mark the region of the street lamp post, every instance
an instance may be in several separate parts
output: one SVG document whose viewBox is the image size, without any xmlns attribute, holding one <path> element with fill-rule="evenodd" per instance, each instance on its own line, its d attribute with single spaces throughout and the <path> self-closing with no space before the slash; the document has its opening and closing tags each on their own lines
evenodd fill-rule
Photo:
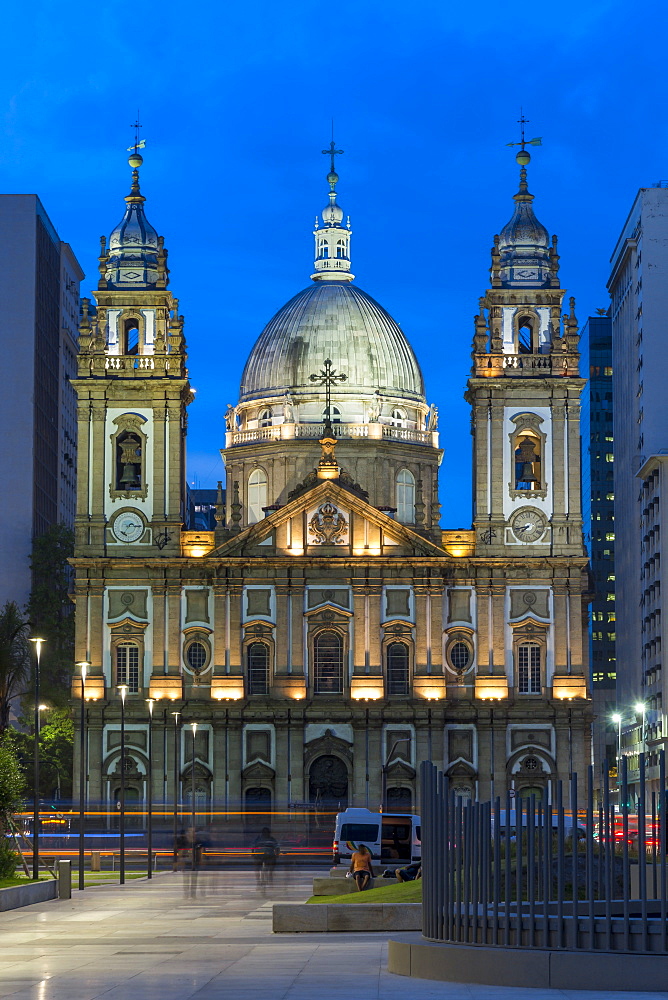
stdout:
<svg viewBox="0 0 668 1000">
<path fill-rule="evenodd" d="M 152 792 L 152 730 L 153 708 L 156 699 L 149 698 L 147 700 L 149 711 L 148 744 L 147 792 L 147 843 L 148 865 L 147 877 L 151 880 L 152 876 L 152 805 L 153 801 Z"/>
<path fill-rule="evenodd" d="M 191 791 L 192 845 L 192 850 L 191 867 L 194 872 L 195 866 L 196 840 L 196 818 L 195 795 L 195 753 L 197 722 L 191 723 L 192 731 L 192 750 L 191 773 Z"/>
<path fill-rule="evenodd" d="M 175 871 L 178 859 L 177 852 L 178 822 L 178 800 L 179 778 L 179 755 L 178 722 L 181 711 L 176 711 L 171 714 L 174 716 L 174 761 L 173 784 L 173 859 Z"/>
<path fill-rule="evenodd" d="M 39 745 L 39 731 L 40 727 L 39 716 L 40 694 L 40 661 L 42 644 L 46 641 L 42 638 L 30 638 L 35 645 L 36 659 L 34 693 L 34 762 L 33 785 L 33 867 L 32 880 L 38 880 L 39 876 L 39 792 L 40 770 Z"/>
<path fill-rule="evenodd" d="M 637 714 L 641 714 L 642 720 L 641 738 L 642 744 L 642 753 L 644 753 L 646 748 L 645 730 L 646 714 L 646 704 L 643 702 L 637 702 L 634 707 Z"/>
<path fill-rule="evenodd" d="M 381 801 L 382 799 L 381 810 L 383 813 L 387 811 L 387 775 L 389 764 L 397 746 L 402 743 L 411 743 L 410 737 L 406 737 L 395 740 L 390 750 L 382 767 L 382 786 Z"/>
<path fill-rule="evenodd" d="M 617 781 L 618 791 L 620 788 L 622 746 L 622 717 L 621 713 L 614 713 L 611 717 L 613 723 L 615 723 L 617 727 L 617 752 L 616 756 L 617 772 Z"/>
<path fill-rule="evenodd" d="M 87 669 L 90 664 L 85 660 L 78 664 L 80 668 L 81 690 L 80 721 L 80 746 L 79 777 L 79 835 L 78 886 L 80 891 L 84 891 L 85 822 L 85 797 L 86 763 L 85 714 L 85 684 L 87 673 Z"/>
<path fill-rule="evenodd" d="M 41 713 L 49 708 L 46 704 L 40 704 L 38 707 L 39 716 L 38 721 L 38 737 L 41 732 Z"/>
<path fill-rule="evenodd" d="M 127 685 L 119 685 L 119 691 L 121 698 L 121 758 L 120 809 L 120 861 L 119 870 L 120 874 L 119 881 L 122 886 L 125 881 L 125 700 L 128 688 Z"/>
</svg>

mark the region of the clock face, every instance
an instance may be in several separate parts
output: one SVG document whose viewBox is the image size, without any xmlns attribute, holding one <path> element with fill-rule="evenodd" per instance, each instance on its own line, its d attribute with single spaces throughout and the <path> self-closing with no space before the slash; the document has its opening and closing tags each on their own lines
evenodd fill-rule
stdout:
<svg viewBox="0 0 668 1000">
<path fill-rule="evenodd" d="M 114 520 L 112 528 L 114 534 L 117 539 L 122 542 L 135 542 L 144 534 L 145 526 L 143 519 L 138 513 L 131 511 L 123 511 Z"/>
<path fill-rule="evenodd" d="M 525 508 L 514 514 L 511 520 L 511 527 L 514 534 L 519 541 L 528 543 L 537 541 L 541 538 L 545 531 L 546 527 L 546 520 L 543 514 L 539 510 L 531 508 Z"/>
</svg>

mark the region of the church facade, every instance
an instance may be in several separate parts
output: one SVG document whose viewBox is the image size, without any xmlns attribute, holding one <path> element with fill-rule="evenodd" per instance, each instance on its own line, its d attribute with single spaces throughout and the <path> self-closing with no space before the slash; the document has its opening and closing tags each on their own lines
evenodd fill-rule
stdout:
<svg viewBox="0 0 668 1000">
<path fill-rule="evenodd" d="M 151 726 L 153 803 L 188 802 L 194 789 L 198 811 L 353 806 L 419 811 L 418 764 L 428 758 L 443 766 L 460 796 L 536 793 L 589 764 L 591 711 L 584 623 L 588 581 L 580 505 L 578 335 L 573 302 L 564 314 L 557 247 L 535 216 L 526 178 L 527 151 L 519 152 L 520 183 L 511 220 L 494 240 L 490 285 L 479 303 L 467 396 L 472 411 L 474 512 L 471 530 L 440 528 L 438 412 L 428 401 L 418 360 L 401 329 L 384 309 L 354 283 L 350 260 L 351 229 L 338 202 L 333 154 L 328 200 L 315 229 L 315 263 L 311 283 L 281 309 L 260 334 L 243 372 L 238 403 L 225 414 L 226 500 L 220 487 L 215 531 L 192 531 L 184 524 L 187 409 L 190 401 L 183 319 L 170 289 L 165 245 L 146 218 L 139 182 L 140 155 L 131 155 L 132 184 L 123 219 L 102 247 L 95 305 L 84 301 L 77 380 L 80 456 L 75 558 L 77 659 L 87 664 L 85 680 L 73 677 L 73 701 L 86 697 L 87 800 L 114 808 L 124 768 L 128 803 L 146 802 Z M 125 761 L 120 761 L 121 691 L 124 697 Z"/>
</svg>

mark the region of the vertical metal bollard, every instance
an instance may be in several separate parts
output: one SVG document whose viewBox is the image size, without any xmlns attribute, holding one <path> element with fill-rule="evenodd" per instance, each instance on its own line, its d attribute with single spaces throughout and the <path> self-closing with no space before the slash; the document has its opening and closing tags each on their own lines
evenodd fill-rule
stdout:
<svg viewBox="0 0 668 1000">
<path fill-rule="evenodd" d="M 72 890 L 71 871 L 71 860 L 60 859 L 57 864 L 58 899 L 70 899 Z"/>
<path fill-rule="evenodd" d="M 593 851 L 594 839 L 593 782 L 593 766 L 589 764 L 587 782 L 587 808 L 586 831 L 587 835 L 586 848 L 586 869 L 587 873 L 586 877 L 588 904 L 588 948 L 592 951 L 595 947 L 595 917 L 594 894 L 594 858 Z M 601 847 L 599 838 L 599 852 Z"/>
<path fill-rule="evenodd" d="M 571 945 L 575 950 L 579 947 L 578 924 L 579 908 L 578 903 L 579 881 L 579 838 L 577 774 L 571 773 L 571 782 L 570 800 L 571 808 L 571 836 L 572 858 L 572 932 Z"/>
<path fill-rule="evenodd" d="M 646 854 L 646 755 L 643 751 L 639 756 L 640 773 L 639 778 L 638 827 L 638 854 L 639 876 L 639 890 L 641 905 L 642 947 L 645 952 L 648 946 L 648 929 L 647 884 L 646 877 L 647 873 Z"/>
</svg>

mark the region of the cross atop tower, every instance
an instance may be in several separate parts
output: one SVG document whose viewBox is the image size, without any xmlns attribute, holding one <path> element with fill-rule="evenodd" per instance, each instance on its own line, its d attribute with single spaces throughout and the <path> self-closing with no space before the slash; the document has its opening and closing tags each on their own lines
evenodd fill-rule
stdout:
<svg viewBox="0 0 668 1000">
<path fill-rule="evenodd" d="M 134 145 L 128 148 L 128 152 L 134 152 L 136 155 L 140 148 L 145 148 L 145 140 L 139 140 L 139 129 L 143 127 L 139 120 L 139 112 L 138 110 L 136 122 L 132 126 L 135 132 L 135 138 Z"/>
<path fill-rule="evenodd" d="M 320 152 L 325 155 L 329 155 L 331 160 L 331 172 L 335 174 L 335 155 L 341 155 L 345 152 L 340 149 L 336 149 L 336 145 L 334 139 L 332 139 L 330 145 L 329 149 L 325 149 Z"/>
<path fill-rule="evenodd" d="M 525 149 L 526 145 L 531 145 L 538 146 L 542 145 L 542 137 L 536 137 L 530 140 L 525 140 L 525 126 L 530 123 L 530 120 L 526 119 L 521 108 L 521 116 L 517 123 L 520 125 L 521 138 L 520 142 L 513 142 L 505 144 L 510 147 L 519 146 L 523 152 Z"/>
<path fill-rule="evenodd" d="M 339 382 L 344 382 L 348 378 L 347 374 L 341 373 L 337 374 L 330 359 L 326 359 L 324 363 L 323 369 L 319 374 L 310 374 L 310 381 L 319 384 L 325 388 L 325 423 L 324 434 L 331 433 L 331 387 Z"/>
</svg>

